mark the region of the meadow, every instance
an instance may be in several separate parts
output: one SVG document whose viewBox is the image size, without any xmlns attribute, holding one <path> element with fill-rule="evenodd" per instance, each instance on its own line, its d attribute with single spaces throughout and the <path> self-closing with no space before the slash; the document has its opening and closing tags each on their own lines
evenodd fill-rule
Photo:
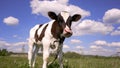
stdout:
<svg viewBox="0 0 120 68">
<path fill-rule="evenodd" d="M 64 68 L 120 68 L 120 57 L 105 57 L 93 56 L 95 57 L 91 56 L 87 56 L 75 57 L 67 57 L 65 56 L 63 60 L 64 64 Z M 27 56 L 0 56 L 0 68 L 29 68 L 28 63 Z M 41 68 L 42 66 L 42 57 L 40 56 L 38 56 L 36 62 L 36 67 L 34 68 Z M 58 61 L 56 61 L 56 62 L 48 66 L 48 68 L 59 68 Z M 48 58 L 50 59 L 49 61 L 53 60 L 53 57 Z"/>
</svg>

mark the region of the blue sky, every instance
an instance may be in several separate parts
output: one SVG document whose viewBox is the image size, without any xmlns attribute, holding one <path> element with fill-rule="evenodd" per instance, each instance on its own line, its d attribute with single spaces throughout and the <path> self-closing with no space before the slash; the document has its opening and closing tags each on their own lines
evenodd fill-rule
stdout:
<svg viewBox="0 0 120 68">
<path fill-rule="evenodd" d="M 120 5 L 120 0 L 115 0 L 117 1 L 111 0 L 67 0 L 45 0 L 47 1 L 41 0 L 1 0 L 0 5 L 0 48 L 5 48 L 9 50 L 9 51 L 20 52 L 22 51 L 22 46 L 25 45 L 25 49 L 27 53 L 28 48 L 27 44 L 27 40 L 29 36 L 29 31 L 34 25 L 39 24 L 45 23 L 49 21 L 51 21 L 50 20 L 47 15 L 48 10 L 49 11 L 53 11 L 57 13 L 57 14 L 61 11 L 65 11 L 63 10 L 70 12 L 71 14 L 72 15 L 77 13 L 82 15 L 82 19 L 78 22 L 73 22 L 72 27 L 74 34 L 72 37 L 66 39 L 64 43 L 64 51 L 74 51 L 80 53 L 94 55 L 103 55 L 107 56 L 115 54 L 116 52 L 120 52 L 120 8 L 119 3 Z"/>
</svg>

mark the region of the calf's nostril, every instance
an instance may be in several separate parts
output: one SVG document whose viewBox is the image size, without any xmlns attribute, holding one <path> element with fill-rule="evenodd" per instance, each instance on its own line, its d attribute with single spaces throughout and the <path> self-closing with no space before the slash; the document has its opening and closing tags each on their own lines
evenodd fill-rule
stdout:
<svg viewBox="0 0 120 68">
<path fill-rule="evenodd" d="M 72 34 L 69 32 L 67 32 L 67 34 Z"/>
</svg>

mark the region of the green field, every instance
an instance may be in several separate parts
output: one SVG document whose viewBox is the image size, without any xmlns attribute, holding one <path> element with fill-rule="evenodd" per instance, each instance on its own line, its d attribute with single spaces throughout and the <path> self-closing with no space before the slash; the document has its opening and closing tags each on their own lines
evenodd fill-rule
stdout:
<svg viewBox="0 0 120 68">
<path fill-rule="evenodd" d="M 96 56 L 98 57 L 85 56 L 85 57 L 83 56 L 78 58 L 73 57 L 75 58 L 65 58 L 64 56 L 64 68 L 120 68 L 120 58 L 118 57 L 100 57 Z M 0 68 L 29 68 L 28 66 L 28 62 L 27 57 L 21 57 L 23 56 L 16 57 L 4 56 L 0 56 Z M 35 68 L 41 68 L 42 64 L 42 57 L 37 57 L 36 66 Z M 57 64 L 57 60 L 55 63 L 50 65 L 49 68 L 59 68 L 59 65 Z M 48 61 L 52 60 L 52 58 L 48 58 L 51 59 Z"/>
</svg>

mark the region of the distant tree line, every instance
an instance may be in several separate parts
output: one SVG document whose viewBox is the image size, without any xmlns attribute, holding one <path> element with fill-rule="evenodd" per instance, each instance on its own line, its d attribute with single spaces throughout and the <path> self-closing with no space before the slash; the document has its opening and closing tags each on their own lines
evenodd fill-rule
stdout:
<svg viewBox="0 0 120 68">
<path fill-rule="evenodd" d="M 65 54 L 64 52 L 64 57 L 69 58 L 79 58 L 83 55 L 78 54 L 80 53 L 72 52 L 66 52 Z"/>
<path fill-rule="evenodd" d="M 99 57 L 104 58 L 102 57 L 107 58 L 105 56 L 91 55 L 82 55 L 78 53 L 74 52 L 67 52 L 62 55 L 66 58 L 77 58 L 90 57 L 101 58 Z M 19 53 L 11 52 L 6 49 L 0 49 L 0 56 L 4 56 L 17 55 L 27 55 L 27 53 Z M 42 53 L 38 53 L 38 56 L 42 56 Z M 120 56 L 108 56 L 111 57 L 120 57 Z M 55 55 L 56 54 L 52 54 L 50 55 L 54 57 Z"/>
<path fill-rule="evenodd" d="M 8 56 L 12 54 L 13 53 L 6 50 L 8 49 L 0 49 L 0 56 Z"/>
</svg>

